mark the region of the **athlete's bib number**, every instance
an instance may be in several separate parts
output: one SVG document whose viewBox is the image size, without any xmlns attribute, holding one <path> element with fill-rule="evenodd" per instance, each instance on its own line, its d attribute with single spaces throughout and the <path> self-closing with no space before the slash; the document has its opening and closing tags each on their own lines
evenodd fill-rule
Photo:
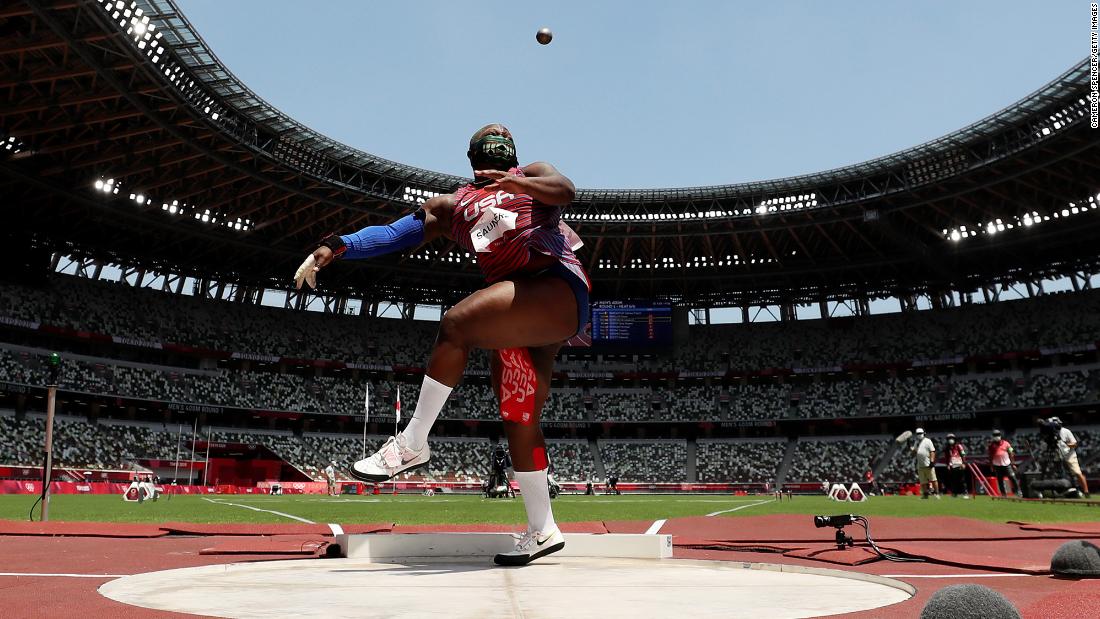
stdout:
<svg viewBox="0 0 1100 619">
<path fill-rule="evenodd" d="M 483 210 L 480 217 L 470 231 L 471 243 L 477 253 L 491 252 L 490 246 L 496 241 L 501 239 L 506 231 L 514 231 L 516 227 L 517 213 L 494 207 L 490 207 Z"/>
</svg>

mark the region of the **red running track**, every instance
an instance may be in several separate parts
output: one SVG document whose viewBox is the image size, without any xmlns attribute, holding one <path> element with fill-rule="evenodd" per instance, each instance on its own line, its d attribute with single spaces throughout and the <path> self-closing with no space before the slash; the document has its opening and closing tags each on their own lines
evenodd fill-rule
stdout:
<svg viewBox="0 0 1100 619">
<path fill-rule="evenodd" d="M 871 527 L 882 549 L 927 559 L 922 563 L 897 563 L 881 560 L 865 546 L 839 551 L 833 547 L 833 529 L 814 529 L 806 516 L 777 515 L 733 518 L 684 518 L 667 520 L 660 532 L 673 534 L 676 558 L 746 561 L 825 567 L 896 577 L 917 587 L 915 598 L 888 608 L 891 619 L 916 617 L 933 592 L 948 585 L 972 582 L 992 587 L 1008 597 L 1028 619 L 1076 619 L 1100 615 L 1100 588 L 1096 581 L 1059 579 L 1047 574 L 1051 553 L 1066 540 L 1097 538 L 1100 528 L 1091 523 L 1044 525 L 981 522 L 959 518 L 875 518 Z M 317 558 L 323 556 L 333 536 L 325 525 L 199 525 L 180 523 L 148 525 L 52 522 L 47 524 L 0 521 L 0 613 L 3 617 L 192 617 L 131 607 L 100 596 L 96 588 L 113 577 L 156 570 L 235 562 Z M 344 526 L 344 531 L 382 534 L 436 531 L 512 531 L 514 527 L 495 525 L 465 526 L 410 526 L 377 524 Z M 562 524 L 565 532 L 645 532 L 650 522 L 609 521 Z M 862 619 L 885 616 L 883 608 L 844 616 Z M 36 576 L 31 574 L 99 575 L 94 577 Z M 848 531 L 858 539 L 861 529 L 852 526 Z"/>
</svg>

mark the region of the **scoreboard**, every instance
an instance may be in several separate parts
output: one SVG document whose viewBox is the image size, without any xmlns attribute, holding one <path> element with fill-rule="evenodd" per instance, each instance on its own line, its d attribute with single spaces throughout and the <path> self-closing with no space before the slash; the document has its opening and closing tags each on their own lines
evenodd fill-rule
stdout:
<svg viewBox="0 0 1100 619">
<path fill-rule="evenodd" d="M 672 313 L 670 304 L 636 303 L 621 301 L 599 301 L 592 305 L 592 336 L 593 344 L 605 344 L 631 346 L 670 346 L 672 342 Z"/>
</svg>

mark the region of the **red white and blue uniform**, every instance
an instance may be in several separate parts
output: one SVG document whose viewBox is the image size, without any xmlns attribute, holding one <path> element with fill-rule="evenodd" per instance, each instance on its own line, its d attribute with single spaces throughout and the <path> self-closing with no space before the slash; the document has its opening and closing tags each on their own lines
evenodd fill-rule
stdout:
<svg viewBox="0 0 1100 619">
<path fill-rule="evenodd" d="M 489 283 L 497 282 L 525 269 L 531 260 L 532 251 L 554 258 L 585 285 L 586 292 L 591 290 L 590 281 L 574 251 L 583 245 L 578 235 L 561 220 L 561 207 L 540 203 L 527 194 L 513 194 L 500 190 L 488 190 L 468 184 L 455 192 L 454 209 L 451 220 L 452 236 L 460 247 L 476 255 L 479 267 Z M 524 176 L 522 168 L 514 167 L 507 172 L 520 177 Z"/>
<path fill-rule="evenodd" d="M 468 184 L 456 191 L 451 221 L 452 236 L 458 245 L 476 256 L 479 266 L 489 284 L 520 274 L 525 276 L 547 274 L 559 277 L 571 287 L 577 303 L 577 334 L 582 333 L 589 321 L 589 305 L 590 281 L 574 252 L 583 245 L 578 235 L 561 220 L 561 208 L 536 201 L 530 195 L 480 188 Z M 525 424 L 533 421 L 537 379 L 529 350 L 524 347 L 495 351 L 500 360 L 498 382 L 501 415 L 505 420 Z M 536 252 L 555 259 L 552 265 L 534 271 L 529 268 L 533 256 Z M 535 456 L 537 467 L 546 468 L 545 453 Z M 520 177 L 525 176 L 521 168 L 513 167 L 507 172 Z"/>
</svg>

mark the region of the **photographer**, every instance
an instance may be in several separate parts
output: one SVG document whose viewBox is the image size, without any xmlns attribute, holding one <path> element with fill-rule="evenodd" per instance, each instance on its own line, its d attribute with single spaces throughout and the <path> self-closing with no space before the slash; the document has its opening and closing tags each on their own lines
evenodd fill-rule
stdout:
<svg viewBox="0 0 1100 619">
<path fill-rule="evenodd" d="M 1054 430 L 1058 452 L 1069 473 L 1075 477 L 1079 488 L 1087 499 L 1089 495 L 1087 481 L 1080 467 L 1076 451 L 1077 443 L 1076 438 L 1070 430 L 1062 426 L 1062 422 L 1059 417 L 1051 417 L 1047 421 Z"/>
<path fill-rule="evenodd" d="M 1023 496 L 1015 472 L 1015 466 L 1014 457 L 1015 451 L 1010 443 L 1004 439 L 1000 430 L 994 429 L 992 433 L 992 440 L 989 445 L 988 452 L 990 462 L 1001 496 L 1006 496 L 1006 489 L 1004 481 L 1006 477 L 1012 479 L 1012 487 L 1017 496 Z"/>
</svg>

